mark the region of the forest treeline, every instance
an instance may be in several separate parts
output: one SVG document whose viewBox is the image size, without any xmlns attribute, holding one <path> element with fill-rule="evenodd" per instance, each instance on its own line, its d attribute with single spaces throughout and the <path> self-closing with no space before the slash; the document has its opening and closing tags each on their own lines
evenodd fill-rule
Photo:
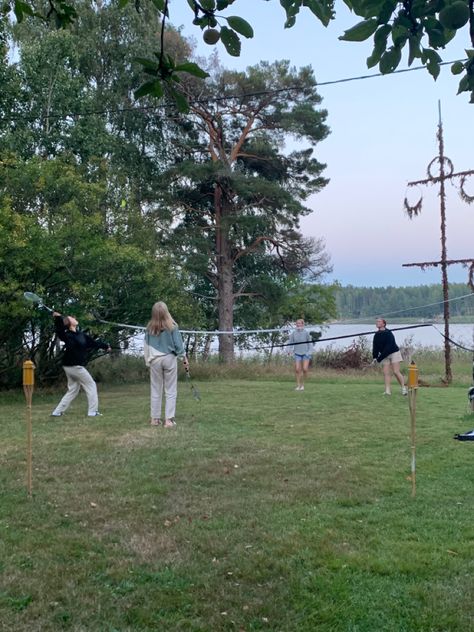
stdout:
<svg viewBox="0 0 474 632">
<path fill-rule="evenodd" d="M 357 319 L 366 317 L 372 320 L 376 315 L 394 317 L 403 319 L 412 318 L 436 318 L 443 315 L 443 295 L 441 285 L 433 284 L 432 285 L 397 287 L 358 287 L 350 286 L 342 287 L 337 291 L 336 300 L 339 319 Z M 449 285 L 450 315 L 454 317 L 469 317 L 474 315 L 474 296 L 468 286 L 462 283 L 454 283 Z"/>
</svg>

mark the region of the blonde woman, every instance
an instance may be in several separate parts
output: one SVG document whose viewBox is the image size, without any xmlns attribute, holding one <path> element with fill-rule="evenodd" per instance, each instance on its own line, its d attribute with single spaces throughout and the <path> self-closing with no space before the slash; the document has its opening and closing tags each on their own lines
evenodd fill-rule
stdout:
<svg viewBox="0 0 474 632">
<path fill-rule="evenodd" d="M 162 425 L 166 428 L 170 428 L 176 425 L 174 418 L 175 414 L 177 394 L 177 358 L 181 358 L 186 369 L 189 365 L 185 352 L 182 338 L 177 325 L 164 302 L 156 302 L 152 308 L 151 319 L 147 325 L 144 343 L 144 357 L 146 366 L 150 368 L 151 406 L 151 425 L 158 426 L 162 424 L 161 415 L 163 392 L 165 397 L 165 419 Z"/>
</svg>

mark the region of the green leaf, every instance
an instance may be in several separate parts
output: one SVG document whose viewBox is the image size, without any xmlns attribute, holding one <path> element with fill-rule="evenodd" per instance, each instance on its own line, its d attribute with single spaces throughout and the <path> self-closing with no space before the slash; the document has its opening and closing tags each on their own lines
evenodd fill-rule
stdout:
<svg viewBox="0 0 474 632">
<path fill-rule="evenodd" d="M 392 28 L 391 25 L 385 24 L 379 27 L 376 31 L 374 35 L 374 43 L 376 47 L 383 45 L 385 49 L 387 42 L 387 40 Z"/>
<path fill-rule="evenodd" d="M 189 104 L 186 98 L 183 93 L 170 87 L 170 92 L 176 104 L 178 111 L 186 115 L 189 111 Z"/>
<path fill-rule="evenodd" d="M 391 18 L 393 13 L 397 7 L 397 2 L 392 0 L 388 0 L 383 3 L 380 9 L 376 15 L 378 19 L 379 24 L 387 23 Z"/>
<path fill-rule="evenodd" d="M 415 58 L 421 58 L 420 44 L 421 38 L 421 33 L 418 35 L 409 37 L 409 49 L 408 64 L 410 67 Z"/>
<path fill-rule="evenodd" d="M 322 2 L 319 0 L 303 0 L 303 6 L 308 7 L 313 14 L 317 17 L 324 26 L 328 26 L 329 23 L 333 16 L 332 4 L 330 7 L 327 2 Z"/>
<path fill-rule="evenodd" d="M 229 55 L 237 57 L 240 55 L 241 49 L 241 44 L 240 39 L 235 31 L 232 30 L 227 27 L 223 26 L 220 31 L 221 35 L 221 40 L 227 51 Z"/>
<path fill-rule="evenodd" d="M 394 45 L 403 47 L 409 37 L 410 33 L 409 29 L 405 25 L 398 23 L 394 23 L 392 30 L 392 40 Z"/>
<path fill-rule="evenodd" d="M 129 0 L 119 0 L 119 8 L 122 9 L 129 3 Z"/>
<path fill-rule="evenodd" d="M 153 81 L 147 82 L 141 86 L 134 92 L 134 96 L 137 100 L 143 97 L 148 95 L 153 96 L 159 98 L 163 96 L 163 88 L 162 84 L 160 80 Z"/>
<path fill-rule="evenodd" d="M 192 75 L 200 78 L 204 78 L 209 77 L 209 73 L 208 73 L 201 68 L 194 62 L 183 62 L 175 67 L 175 72 L 186 72 Z"/>
<path fill-rule="evenodd" d="M 447 32 L 442 28 L 444 27 L 439 28 L 435 27 L 436 28 L 426 29 L 428 36 L 429 46 L 436 48 L 443 48 L 447 43 L 447 37 L 446 39 Z"/>
<path fill-rule="evenodd" d="M 290 21 L 295 22 L 295 18 L 298 14 L 300 9 L 301 0 L 280 0 L 281 6 L 285 9 L 287 18 L 287 23 Z M 286 23 L 285 24 L 285 28 L 287 28 Z"/>
<path fill-rule="evenodd" d="M 208 11 L 214 11 L 216 7 L 216 5 L 215 0 L 201 0 L 200 3 L 203 8 Z"/>
<path fill-rule="evenodd" d="M 219 11 L 221 11 L 227 8 L 229 8 L 228 7 L 230 3 L 228 0 L 217 0 L 216 5 L 216 9 Z"/>
<path fill-rule="evenodd" d="M 464 76 L 461 80 L 459 84 L 457 93 L 458 95 L 463 92 L 469 90 L 469 78 L 468 76 Z"/>
<path fill-rule="evenodd" d="M 374 46 L 373 51 L 371 55 L 367 60 L 367 67 L 371 68 L 378 64 L 382 56 L 386 49 L 388 36 L 390 34 L 392 26 L 388 25 L 381 25 L 377 30 L 374 35 Z"/>
<path fill-rule="evenodd" d="M 378 24 L 377 20 L 375 18 L 366 20 L 360 22 L 350 29 L 345 31 L 344 35 L 339 36 L 339 40 L 348 41 L 355 41 L 359 42 L 367 39 L 373 35 L 377 28 Z"/>
<path fill-rule="evenodd" d="M 138 57 L 134 59 L 134 61 L 140 64 L 145 68 L 150 71 L 157 72 L 158 70 L 158 66 L 155 62 L 145 58 Z"/>
<path fill-rule="evenodd" d="M 401 49 L 394 46 L 383 54 L 380 61 L 379 67 L 381 74 L 387 74 L 393 72 L 398 66 L 400 62 L 401 58 Z"/>
<path fill-rule="evenodd" d="M 421 59 L 423 63 L 425 63 L 428 71 L 433 77 L 436 80 L 440 72 L 440 66 L 441 58 L 437 52 L 431 49 L 423 48 L 421 54 Z"/>
<path fill-rule="evenodd" d="M 165 8 L 165 0 L 152 0 L 153 3 L 156 8 L 162 13 L 164 12 Z"/>
<path fill-rule="evenodd" d="M 464 69 L 464 63 L 460 61 L 457 61 L 453 63 L 451 67 L 451 71 L 453 75 L 457 75 L 462 73 Z"/>
<path fill-rule="evenodd" d="M 243 36 L 247 38 L 253 38 L 254 32 L 252 26 L 245 20 L 237 16 L 229 16 L 227 19 L 228 25 L 235 31 Z"/>
</svg>

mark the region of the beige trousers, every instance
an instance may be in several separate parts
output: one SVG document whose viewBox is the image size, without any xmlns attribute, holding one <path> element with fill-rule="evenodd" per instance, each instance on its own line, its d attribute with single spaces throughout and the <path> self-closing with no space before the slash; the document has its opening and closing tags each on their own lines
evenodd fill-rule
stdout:
<svg viewBox="0 0 474 632">
<path fill-rule="evenodd" d="M 150 366 L 151 409 L 151 418 L 157 419 L 161 418 L 163 391 L 165 396 L 165 419 L 173 419 L 175 415 L 177 395 L 177 357 L 171 353 L 166 355 L 160 356 L 153 360 Z"/>
<path fill-rule="evenodd" d="M 52 413 L 54 414 L 64 413 L 80 392 L 81 386 L 86 394 L 88 402 L 88 414 L 90 415 L 98 411 L 98 396 L 96 384 L 90 374 L 84 366 L 62 366 L 67 376 L 67 382 L 68 390 Z"/>
</svg>

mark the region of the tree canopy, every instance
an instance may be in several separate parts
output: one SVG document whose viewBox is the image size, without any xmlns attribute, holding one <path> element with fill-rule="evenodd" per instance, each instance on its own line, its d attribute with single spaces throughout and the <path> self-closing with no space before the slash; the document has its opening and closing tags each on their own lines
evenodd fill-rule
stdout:
<svg viewBox="0 0 474 632">
<path fill-rule="evenodd" d="M 218 68 L 206 82 L 192 81 L 182 84 L 191 105 L 186 121 L 190 133 L 181 157 L 164 175 L 171 185 L 165 193 L 175 208 L 174 245 L 187 268 L 199 273 L 210 285 L 203 293 L 216 301 L 219 330 L 230 331 L 234 328 L 234 311 L 249 301 L 261 303 L 272 300 L 282 291 L 283 279 L 290 275 L 310 277 L 330 268 L 322 243 L 306 238 L 299 232 L 299 219 L 311 211 L 304 204 L 310 195 L 321 190 L 328 182 L 322 175 L 324 167 L 314 155 L 314 147 L 327 136 L 326 111 L 318 108 L 321 99 L 316 90 L 314 77 L 310 68 L 294 69 L 286 62 L 262 63 L 241 72 L 233 72 Z M 220 355 L 228 361 L 233 356 L 233 337 L 220 335 Z M 293 138 L 294 149 L 288 151 L 286 144 Z"/>
<path fill-rule="evenodd" d="M 456 36 L 465 37 L 467 58 L 452 64 L 452 72 L 461 76 L 458 93 L 469 92 L 474 103 L 474 10 L 471 0 L 344 0 L 344 4 L 361 20 L 341 35 L 340 40 L 359 42 L 373 38 L 373 51 L 367 60 L 368 68 L 377 66 L 382 74 L 394 72 L 401 62 L 403 49 L 408 50 L 408 66 L 418 59 L 436 80 L 442 59 L 439 52 Z M 153 45 L 153 57 L 145 56 L 139 60 L 147 78 L 135 92 L 137 98 L 150 94 L 159 97 L 168 92 L 182 109 L 186 110 L 188 106 L 178 86 L 186 73 L 202 77 L 206 74 L 196 63 L 185 59 L 178 60 L 164 45 L 165 26 L 173 17 L 173 3 L 168 0 L 134 0 L 135 10 L 146 15 L 151 11 L 155 13 L 161 29 L 160 42 Z M 190 6 L 190 22 L 201 31 L 204 41 L 212 47 L 220 40 L 230 55 L 240 56 L 242 39 L 254 37 L 250 4 L 247 0 L 180 0 Z M 20 22 L 27 17 L 53 21 L 58 28 L 68 27 L 78 19 L 78 3 L 73 0 L 49 0 L 47 4 L 39 5 L 32 0 L 14 0 L 4 3 L 1 10 L 5 20 L 13 16 Z M 279 0 L 280 10 L 284 11 L 285 28 L 290 28 L 299 20 L 311 16 L 326 27 L 336 16 L 334 0 Z M 119 6 L 124 7 L 131 4 L 131 0 L 119 0 Z M 100 6 L 97 10 L 97 20 L 101 10 Z M 245 15 L 235 15 L 236 10 Z"/>
<path fill-rule="evenodd" d="M 331 267 L 322 240 L 305 238 L 299 230 L 299 219 L 310 211 L 304 202 L 327 183 L 314 150 L 329 132 L 311 68 L 294 69 L 286 62 L 256 65 L 243 74 L 224 70 L 214 58 L 203 62 L 210 77 L 204 80 L 189 73 L 181 85 L 182 94 L 190 100 L 190 113 L 184 116 L 170 99 L 158 106 L 152 95 L 137 103 L 133 96 L 140 83 L 140 61 L 156 33 L 156 11 L 144 21 L 132 6 L 103 5 L 99 16 L 87 0 L 77 5 L 78 16 L 68 29 L 58 30 L 44 21 L 27 21 L 13 26 L 0 53 L 0 184 L 0 384 L 7 385 L 17 381 L 25 354 L 35 360 L 39 382 L 50 381 L 60 372 L 51 318 L 23 301 L 23 291 L 34 291 L 59 312 L 77 314 L 82 326 L 104 335 L 114 346 L 124 348 L 131 330 L 109 327 L 101 321 L 146 324 L 152 303 L 164 299 L 182 329 L 280 326 L 297 314 L 320 321 L 335 315 L 333 288 L 321 285 L 321 276 Z M 178 61 L 192 55 L 192 46 L 170 27 L 162 40 Z M 14 60 L 8 48 L 13 40 L 16 49 Z"/>
</svg>

